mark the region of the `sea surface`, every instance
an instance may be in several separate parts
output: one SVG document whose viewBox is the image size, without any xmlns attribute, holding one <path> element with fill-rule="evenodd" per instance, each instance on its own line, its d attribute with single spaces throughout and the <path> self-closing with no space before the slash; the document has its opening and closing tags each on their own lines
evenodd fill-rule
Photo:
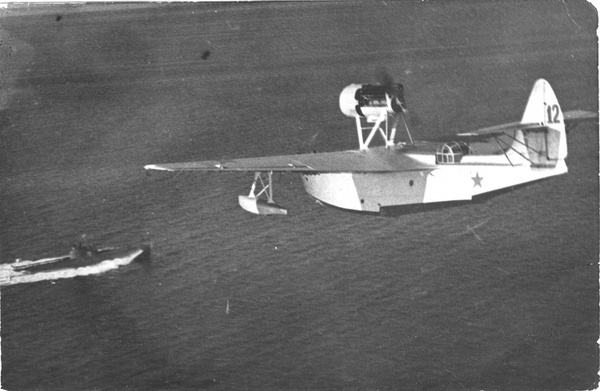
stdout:
<svg viewBox="0 0 600 391">
<path fill-rule="evenodd" d="M 426 212 L 387 217 L 351 213 L 317 204 L 303 189 L 299 175 L 275 174 L 275 201 L 289 208 L 289 216 L 254 216 L 238 208 L 237 195 L 249 192 L 252 173 L 145 173 L 143 166 L 148 164 L 351 149 L 357 147 L 355 122 L 339 113 L 338 95 L 350 83 L 374 83 L 384 71 L 404 85 L 412 137 L 427 139 L 519 120 L 535 79 L 548 79 L 564 109 L 598 110 L 598 48 L 596 8 L 583 1 L 473 2 L 381 2 L 367 3 L 285 3 L 12 5 L 0 12 L 0 263 L 64 255 L 83 236 L 100 246 L 129 246 L 152 241 L 152 262 L 128 264 L 99 274 L 4 286 L 1 291 L 2 388 L 8 390 L 281 390 L 289 389 L 490 390 L 586 390 L 598 387 L 599 302 L 598 297 L 598 125 L 583 124 L 569 132 L 569 174 L 534 183 L 475 203 Z"/>
</svg>

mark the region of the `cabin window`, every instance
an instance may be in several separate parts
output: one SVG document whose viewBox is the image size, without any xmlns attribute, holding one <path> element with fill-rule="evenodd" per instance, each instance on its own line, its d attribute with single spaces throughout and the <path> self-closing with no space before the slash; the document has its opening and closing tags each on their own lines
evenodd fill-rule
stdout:
<svg viewBox="0 0 600 391">
<path fill-rule="evenodd" d="M 467 143 L 461 142 L 450 142 L 443 145 L 437 150 L 436 155 L 436 164 L 451 164 L 460 163 L 463 156 L 469 154 L 470 149 Z"/>
</svg>

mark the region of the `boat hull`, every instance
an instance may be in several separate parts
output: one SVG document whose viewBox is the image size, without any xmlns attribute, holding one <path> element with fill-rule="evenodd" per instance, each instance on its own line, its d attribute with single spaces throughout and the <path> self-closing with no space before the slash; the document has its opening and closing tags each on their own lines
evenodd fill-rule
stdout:
<svg viewBox="0 0 600 391">
<path fill-rule="evenodd" d="M 71 254 L 59 257 L 41 259 L 34 261 L 20 261 L 10 265 L 12 270 L 31 274 L 34 273 L 77 268 L 92 266 L 108 260 L 112 260 L 131 256 L 137 252 L 142 251 L 133 259 L 136 261 L 146 261 L 150 259 L 151 249 L 151 245 L 144 245 L 139 247 L 119 249 L 115 248 L 86 251 L 85 252 L 79 251 L 75 254 L 72 250 Z"/>
</svg>

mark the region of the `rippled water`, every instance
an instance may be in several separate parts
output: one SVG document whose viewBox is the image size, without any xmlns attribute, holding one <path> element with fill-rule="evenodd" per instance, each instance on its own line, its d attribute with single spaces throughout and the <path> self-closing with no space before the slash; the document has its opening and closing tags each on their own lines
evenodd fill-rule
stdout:
<svg viewBox="0 0 600 391">
<path fill-rule="evenodd" d="M 550 81 L 564 109 L 598 110 L 596 18 L 583 3 L 530 3 L 422 5 L 255 4 L 142 7 L 128 10 L 83 12 L 59 7 L 22 16 L 4 13 L 2 35 L 16 49 L 5 53 L 0 138 L 1 261 L 61 255 L 83 232 L 96 244 L 122 246 L 153 241 L 152 263 L 130 264 L 100 275 L 2 287 L 2 384 L 5 389 L 403 389 L 590 389 L 598 376 L 598 133 L 592 124 L 579 127 L 569 135 L 569 174 L 526 186 L 479 203 L 389 218 L 349 213 L 315 204 L 304 192 L 298 175 L 276 175 L 276 200 L 291 209 L 288 217 L 259 218 L 237 207 L 237 194 L 247 193 L 252 177 L 244 174 L 144 173 L 142 166 L 153 163 L 294 153 L 311 148 L 326 150 L 354 148 L 353 121 L 338 114 L 337 95 L 346 84 L 370 80 L 382 64 L 405 85 L 414 137 L 432 137 L 519 119 L 533 81 L 541 76 Z"/>
</svg>

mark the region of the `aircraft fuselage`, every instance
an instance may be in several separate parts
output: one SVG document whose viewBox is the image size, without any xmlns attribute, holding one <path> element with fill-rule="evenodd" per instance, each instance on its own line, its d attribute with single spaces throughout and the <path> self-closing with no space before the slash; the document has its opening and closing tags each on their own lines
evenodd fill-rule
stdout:
<svg viewBox="0 0 600 391">
<path fill-rule="evenodd" d="M 536 167 L 528 165 L 516 166 L 506 165 L 490 165 L 462 163 L 443 165 L 436 169 L 399 172 L 373 173 L 338 173 L 302 174 L 304 188 L 311 196 L 329 205 L 345 209 L 368 212 L 380 212 L 381 208 L 423 203 L 433 203 L 471 200 L 474 196 L 503 189 L 552 176 L 563 174 L 568 171 L 564 160 L 560 160 L 554 167 Z"/>
</svg>

